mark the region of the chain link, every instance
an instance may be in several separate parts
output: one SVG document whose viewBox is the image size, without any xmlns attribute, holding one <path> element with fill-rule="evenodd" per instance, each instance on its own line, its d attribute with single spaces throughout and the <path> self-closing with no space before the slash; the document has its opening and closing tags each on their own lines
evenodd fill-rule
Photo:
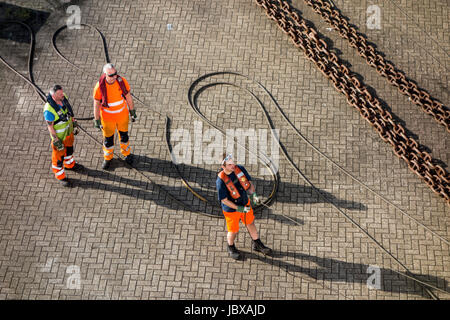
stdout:
<svg viewBox="0 0 450 320">
<path fill-rule="evenodd" d="M 357 32 L 353 26 L 350 26 L 348 20 L 335 8 L 326 0 L 304 0 L 306 4 L 312 7 L 315 12 L 322 16 L 325 21 L 338 32 L 341 37 L 348 40 L 351 47 L 355 48 L 360 56 L 363 57 L 370 66 L 376 69 L 379 74 L 384 77 L 403 94 L 407 96 L 426 113 L 432 116 L 440 124 L 446 127 L 447 131 L 450 132 L 450 109 L 432 97 L 425 90 L 418 87 L 418 85 L 404 75 L 401 71 L 397 69 L 390 63 L 386 61 L 384 57 L 377 52 L 373 45 L 367 43 L 367 40 L 363 34 Z"/>
<path fill-rule="evenodd" d="M 450 176 L 443 168 L 436 163 L 429 153 L 422 151 L 416 140 L 407 136 L 404 127 L 395 122 L 390 112 L 384 109 L 378 99 L 370 94 L 366 86 L 357 79 L 346 66 L 342 64 L 337 56 L 328 49 L 325 41 L 319 37 L 315 29 L 307 25 L 306 21 L 285 1 L 255 0 L 256 4 L 264 9 L 268 17 L 277 23 L 280 28 L 288 35 L 295 46 L 303 50 L 307 58 L 312 61 L 325 76 L 331 80 L 335 89 L 345 95 L 349 104 L 360 112 L 361 116 L 375 128 L 382 140 L 391 145 L 395 154 L 406 162 L 410 170 L 422 179 L 435 193 L 444 198 L 448 205 L 450 205 Z M 430 96 L 411 84 L 403 75 L 399 76 L 394 67 L 389 63 L 382 60 L 373 47 L 367 44 L 365 38 L 357 34 L 355 28 L 347 25 L 339 30 L 348 36 L 351 45 L 357 48 L 361 55 L 370 57 L 370 61 L 376 61 L 377 71 L 378 67 L 395 83 L 401 85 L 410 93 L 410 88 L 416 89 L 415 93 L 420 101 L 427 100 L 426 109 L 433 114 L 438 105 Z M 340 26 L 338 18 L 339 12 L 332 10 L 329 3 L 321 1 L 322 7 L 316 0 L 304 0 L 316 10 L 322 11 L 326 7 L 327 17 L 332 25 Z M 443 114 L 444 123 L 448 123 L 448 115 Z M 376 58 L 367 53 L 374 52 Z"/>
</svg>

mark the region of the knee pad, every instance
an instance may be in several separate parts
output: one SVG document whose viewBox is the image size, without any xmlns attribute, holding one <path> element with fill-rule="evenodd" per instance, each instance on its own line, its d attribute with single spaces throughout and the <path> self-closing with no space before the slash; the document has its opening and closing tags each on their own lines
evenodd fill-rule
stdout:
<svg viewBox="0 0 450 320">
<path fill-rule="evenodd" d="M 122 143 L 127 143 L 129 139 L 128 133 L 127 131 L 125 132 L 119 131 L 120 137 L 121 144 Z"/>
<path fill-rule="evenodd" d="M 73 154 L 74 148 L 73 146 L 69 147 L 66 147 L 66 156 L 69 156 Z"/>
<path fill-rule="evenodd" d="M 104 140 L 104 145 L 106 148 L 110 148 L 111 147 L 114 145 L 114 135 L 113 135 L 109 137 L 105 137 Z"/>
</svg>

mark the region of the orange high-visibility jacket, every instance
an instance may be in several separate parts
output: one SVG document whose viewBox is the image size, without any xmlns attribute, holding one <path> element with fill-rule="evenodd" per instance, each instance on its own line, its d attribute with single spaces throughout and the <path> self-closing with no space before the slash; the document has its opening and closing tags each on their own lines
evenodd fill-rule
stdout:
<svg viewBox="0 0 450 320">
<path fill-rule="evenodd" d="M 94 99 L 102 101 L 101 112 L 101 116 L 104 121 L 119 121 L 128 116 L 128 110 L 125 95 L 127 93 L 130 91 L 130 87 L 127 81 L 124 77 L 120 77 L 121 81 L 117 79 L 113 84 L 109 84 L 101 78 L 97 83 L 94 89 Z M 104 83 L 107 94 L 106 101 L 103 97 L 101 87 Z M 126 93 L 122 91 L 122 86 L 126 89 Z M 106 107 L 102 104 L 104 103 L 108 106 Z"/>
</svg>

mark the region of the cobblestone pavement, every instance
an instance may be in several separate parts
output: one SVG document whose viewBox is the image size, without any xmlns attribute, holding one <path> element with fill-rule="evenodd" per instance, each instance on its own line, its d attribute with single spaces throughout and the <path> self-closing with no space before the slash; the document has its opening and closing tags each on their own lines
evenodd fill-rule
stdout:
<svg viewBox="0 0 450 320">
<path fill-rule="evenodd" d="M 42 102 L 30 86 L 2 65 L 0 69 L 1 118 L 0 197 L 0 299 L 429 299 L 420 285 L 396 272 L 405 271 L 337 210 L 322 198 L 293 170 L 280 151 L 279 170 L 281 181 L 275 203 L 257 214 L 256 223 L 263 241 L 275 250 L 274 258 L 266 258 L 252 251 L 250 238 L 242 225 L 236 244 L 244 253 L 244 261 L 232 262 L 226 251 L 225 221 L 198 214 L 217 212 L 200 202 L 183 186 L 171 164 L 165 141 L 165 119 L 155 111 L 171 114 L 171 134 L 183 132 L 196 142 L 194 129 L 206 132 L 212 128 L 201 122 L 188 105 L 187 94 L 192 81 L 207 73 L 224 70 L 242 73 L 264 84 L 300 132 L 315 146 L 379 194 L 372 193 L 341 172 L 297 137 L 275 110 L 267 96 L 261 95 L 283 144 L 298 167 L 312 183 L 420 279 L 449 292 L 450 266 L 449 245 L 409 218 L 413 217 L 445 239 L 450 239 L 449 207 L 416 177 L 345 100 L 252 0 L 90 1 L 72 1 L 81 11 L 81 22 L 97 26 L 105 35 L 111 59 L 130 82 L 133 93 L 149 106 L 136 105 L 139 119 L 130 128 L 131 145 L 137 157 L 136 172 L 116 157 L 111 172 L 102 171 L 102 147 L 82 132 L 76 136 L 75 158 L 87 168 L 83 173 L 68 173 L 75 186 L 69 190 L 60 188 L 51 173 L 51 155 L 48 132 L 42 117 Z M 449 8 L 446 0 L 391 1 L 333 0 L 334 4 L 392 62 L 436 98 L 449 106 Z M 56 41 L 63 54 L 84 70 L 76 70 L 57 56 L 51 46 L 51 35 L 74 14 L 63 1 L 22 1 L 7 1 L 5 3 L 47 12 L 45 23 L 37 27 L 34 69 L 35 82 L 45 91 L 58 82 L 64 87 L 79 117 L 92 116 L 91 92 L 105 62 L 99 37 L 86 27 L 63 31 Z M 301 0 L 290 1 L 318 30 L 342 60 L 349 64 L 418 141 L 446 166 L 450 162 L 448 133 L 365 63 L 350 46 Z M 197 101 L 203 113 L 225 129 L 251 128 L 265 132 L 269 127 L 257 104 L 244 90 L 229 86 L 215 86 L 203 91 Z M 215 182 L 218 164 L 205 161 L 179 166 L 189 183 L 211 201 L 216 201 Z M 0 39 L 0 54 L 26 75 L 28 43 Z M 248 167 L 263 198 L 269 195 L 272 181 L 247 159 L 242 163 Z M 377 5 L 381 13 L 381 29 L 367 28 L 368 6 Z M 88 121 L 80 124 L 100 142 L 101 136 Z M 170 199 L 168 192 L 193 208 L 189 211 Z M 381 195 L 406 212 L 409 217 L 381 199 Z M 253 83 L 247 83 L 252 92 L 262 91 Z M 448 299 L 450 295 L 434 290 L 441 299 Z M 204 138 L 204 150 L 210 141 Z"/>
</svg>

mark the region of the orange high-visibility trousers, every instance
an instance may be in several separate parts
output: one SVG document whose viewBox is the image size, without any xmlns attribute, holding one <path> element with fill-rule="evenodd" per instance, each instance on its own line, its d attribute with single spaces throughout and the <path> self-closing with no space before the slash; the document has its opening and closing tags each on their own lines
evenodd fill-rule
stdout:
<svg viewBox="0 0 450 320">
<path fill-rule="evenodd" d="M 249 212 L 245 213 L 240 212 L 236 211 L 232 212 L 227 212 L 222 210 L 225 217 L 228 232 L 237 233 L 239 230 L 239 221 L 242 220 L 242 222 L 246 225 L 247 225 L 251 224 L 254 220 L 255 219 L 253 209 L 251 206 L 250 200 L 249 200 L 246 206 L 248 206 L 251 208 Z"/>
<path fill-rule="evenodd" d="M 113 159 L 114 145 L 114 135 L 116 130 L 118 131 L 120 143 L 120 147 L 122 155 L 126 157 L 131 153 L 130 144 L 128 134 L 129 117 L 127 113 L 126 116 L 122 117 L 117 121 L 104 121 L 102 117 L 101 121 L 103 128 L 102 130 L 104 138 L 103 148 L 104 156 L 104 160 L 109 160 Z"/>
<path fill-rule="evenodd" d="M 75 161 L 73 155 L 74 134 L 72 133 L 66 137 L 63 142 L 64 149 L 60 151 L 56 149 L 53 145 L 53 143 L 51 144 L 52 148 L 52 171 L 54 172 L 56 179 L 61 180 L 65 178 L 65 172 L 64 168 L 70 169 L 74 167 Z"/>
</svg>

